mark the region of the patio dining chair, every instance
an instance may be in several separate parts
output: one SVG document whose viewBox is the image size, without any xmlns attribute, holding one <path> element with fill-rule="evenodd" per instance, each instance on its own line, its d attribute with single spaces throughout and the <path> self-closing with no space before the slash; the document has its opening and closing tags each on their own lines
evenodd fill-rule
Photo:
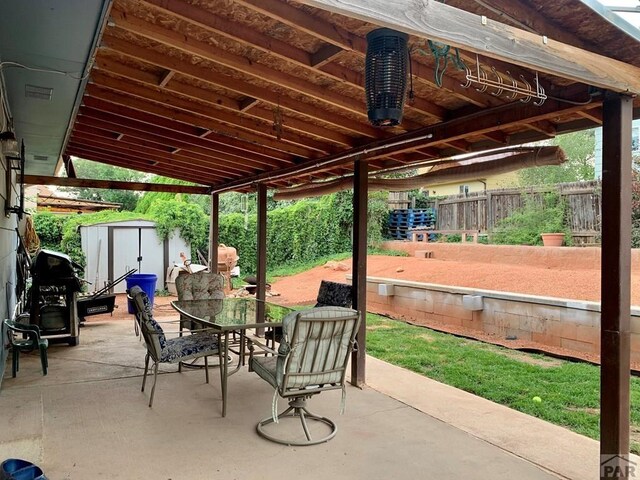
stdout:
<svg viewBox="0 0 640 480">
<path fill-rule="evenodd" d="M 224 276 L 220 274 L 216 273 L 202 271 L 194 274 L 180 274 L 176 279 L 176 289 L 179 300 L 223 299 L 225 298 L 224 285 Z M 193 321 L 187 318 L 181 318 L 180 327 L 190 329 L 199 328 L 199 325 L 194 325 Z"/>
<path fill-rule="evenodd" d="M 333 306 L 347 308 L 352 308 L 352 285 L 325 280 L 322 280 L 317 294 L 315 307 L 320 307 Z M 267 341 L 272 340 L 274 345 L 281 341 L 282 333 L 282 327 L 277 327 L 269 330 L 264 334 Z"/>
<path fill-rule="evenodd" d="M 196 331 L 189 335 L 185 335 L 173 338 L 167 338 L 160 324 L 154 320 L 152 312 L 152 305 L 146 293 L 139 286 L 134 286 L 128 292 L 133 302 L 137 323 L 144 339 L 147 351 L 145 358 L 145 367 L 141 391 L 144 392 L 150 359 L 153 360 L 154 379 L 148 406 L 152 407 L 157 379 L 159 363 L 166 363 L 174 364 L 197 358 L 204 357 L 205 363 L 205 373 L 206 383 L 209 383 L 209 376 L 207 356 L 219 355 L 219 339 L 217 334 L 205 329 Z"/>
<path fill-rule="evenodd" d="M 257 431 L 262 437 L 281 444 L 303 446 L 316 444 L 327 441 L 334 437 L 337 431 L 337 426 L 332 420 L 312 413 L 307 409 L 307 400 L 313 396 L 328 390 L 342 389 L 344 407 L 346 370 L 350 354 L 354 347 L 359 321 L 358 311 L 341 307 L 322 307 L 290 313 L 283 320 L 283 337 L 278 350 L 273 357 L 250 357 L 250 368 L 275 388 L 272 406 L 272 416 L 257 423 Z M 264 428 L 269 424 L 291 419 L 296 417 L 300 420 L 304 434 L 304 440 L 300 434 L 295 438 L 283 438 L 277 427 Z M 329 432 L 313 439 L 308 421 L 312 421 Z M 277 415 L 277 400 L 278 396 L 289 400 L 289 408 Z"/>
<path fill-rule="evenodd" d="M 6 327 L 9 345 L 12 351 L 12 377 L 15 378 L 19 368 L 19 360 L 20 352 L 30 352 L 37 349 L 39 351 L 43 375 L 47 375 L 48 363 L 47 351 L 48 347 L 48 340 L 41 338 L 39 326 L 24 323 L 20 323 L 13 320 L 5 319 L 4 323 Z"/>
</svg>

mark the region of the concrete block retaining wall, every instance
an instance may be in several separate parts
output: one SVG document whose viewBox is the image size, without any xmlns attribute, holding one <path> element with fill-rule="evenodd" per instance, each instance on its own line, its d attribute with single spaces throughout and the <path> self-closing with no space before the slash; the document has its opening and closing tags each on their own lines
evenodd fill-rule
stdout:
<svg viewBox="0 0 640 480">
<path fill-rule="evenodd" d="M 437 322 L 446 325 L 459 326 L 494 335 L 502 339 L 511 336 L 555 347 L 561 347 L 582 352 L 598 354 L 600 350 L 600 303 L 465 288 L 373 277 L 367 277 L 367 306 L 369 311 L 394 316 L 400 315 L 415 323 Z M 631 314 L 631 362 L 640 362 L 640 308 L 633 307 Z M 464 295 L 482 296 L 482 310 L 472 311 L 463 305 Z M 393 296 L 382 296 L 378 294 L 380 284 L 393 285 Z"/>
</svg>

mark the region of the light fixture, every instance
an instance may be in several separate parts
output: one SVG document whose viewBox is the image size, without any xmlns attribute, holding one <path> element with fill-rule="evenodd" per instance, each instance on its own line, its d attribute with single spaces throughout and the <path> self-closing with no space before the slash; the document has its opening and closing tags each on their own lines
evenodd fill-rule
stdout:
<svg viewBox="0 0 640 480">
<path fill-rule="evenodd" d="M 386 28 L 381 28 L 370 32 L 367 36 L 367 48 L 365 66 L 365 88 L 369 121 L 375 126 L 387 127 L 399 125 L 402 119 L 407 84 L 408 50 L 407 44 L 408 40 L 407 34 Z"/>
<path fill-rule="evenodd" d="M 12 131 L 5 131 L 0 133 L 0 141 L 2 148 L 2 154 L 6 157 L 17 157 L 20 153 L 19 145 L 15 135 Z"/>
</svg>

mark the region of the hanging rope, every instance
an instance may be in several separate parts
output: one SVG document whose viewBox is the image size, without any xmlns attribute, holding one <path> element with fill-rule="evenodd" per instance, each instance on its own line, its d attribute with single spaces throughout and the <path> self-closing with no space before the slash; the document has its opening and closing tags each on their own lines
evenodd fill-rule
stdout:
<svg viewBox="0 0 640 480">
<path fill-rule="evenodd" d="M 465 70 L 466 66 L 460 57 L 460 54 L 458 48 L 454 48 L 452 54 L 451 50 L 451 46 L 438 42 L 428 40 L 428 43 L 430 50 L 434 57 L 435 65 L 434 79 L 437 86 L 442 88 L 442 81 L 450 60 L 451 60 L 458 70 Z"/>
<path fill-rule="evenodd" d="M 38 236 L 34 227 L 33 220 L 31 215 L 27 215 L 25 225 L 24 243 L 26 249 L 30 255 L 34 255 L 40 248 L 40 240 Z"/>
</svg>

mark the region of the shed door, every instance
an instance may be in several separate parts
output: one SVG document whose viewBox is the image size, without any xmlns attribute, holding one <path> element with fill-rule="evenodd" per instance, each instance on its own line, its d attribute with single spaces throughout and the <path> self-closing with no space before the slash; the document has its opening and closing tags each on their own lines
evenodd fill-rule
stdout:
<svg viewBox="0 0 640 480">
<path fill-rule="evenodd" d="M 165 262 L 164 242 L 157 236 L 155 228 L 151 227 L 111 227 L 110 252 L 111 278 L 115 280 L 131 269 L 139 269 L 137 273 L 152 273 L 157 275 L 157 289 L 163 289 L 164 280 Z M 125 293 L 127 283 L 123 281 L 114 287 L 113 293 Z M 140 262 L 137 260 L 141 257 Z"/>
</svg>

